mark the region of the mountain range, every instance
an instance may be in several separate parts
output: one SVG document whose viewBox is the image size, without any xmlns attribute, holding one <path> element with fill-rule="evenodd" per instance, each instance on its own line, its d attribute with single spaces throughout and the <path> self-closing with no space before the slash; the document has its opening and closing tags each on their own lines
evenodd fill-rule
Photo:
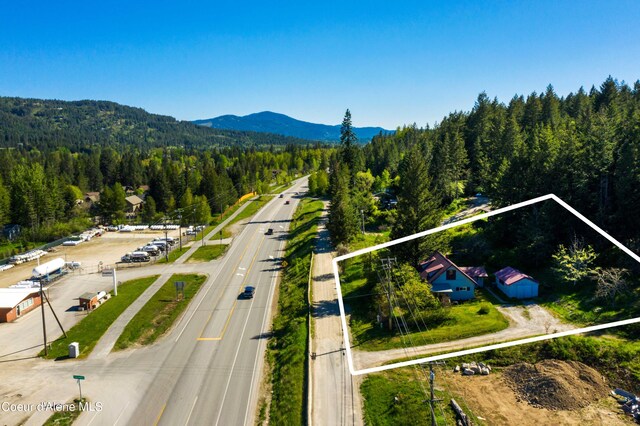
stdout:
<svg viewBox="0 0 640 426">
<path fill-rule="evenodd" d="M 200 125 L 217 129 L 274 133 L 303 139 L 327 142 L 339 142 L 341 125 L 331 125 L 312 123 L 298 120 L 283 114 L 265 111 L 244 116 L 224 115 L 209 119 L 195 120 L 194 123 Z M 394 132 L 380 127 L 353 127 L 360 142 L 368 142 L 374 136 L 382 132 L 386 134 Z"/>
<path fill-rule="evenodd" d="M 294 137 L 271 133 L 218 129 L 199 126 L 189 121 L 179 121 L 172 117 L 149 113 L 142 109 L 105 101 L 84 100 L 80 101 L 68 101 L 4 97 L 0 96 L 0 148 L 14 147 L 35 148 L 40 149 L 63 146 L 76 149 L 95 144 L 116 146 L 131 145 L 147 148 L 177 146 L 205 148 L 210 147 L 290 145 L 307 145 L 315 142 Z"/>
</svg>

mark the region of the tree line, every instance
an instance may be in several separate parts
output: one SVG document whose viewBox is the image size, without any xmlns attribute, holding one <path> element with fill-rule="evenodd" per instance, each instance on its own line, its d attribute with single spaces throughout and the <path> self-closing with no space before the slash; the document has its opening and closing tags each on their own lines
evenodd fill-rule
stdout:
<svg viewBox="0 0 640 426">
<path fill-rule="evenodd" d="M 600 86 L 559 97 L 550 85 L 542 94 L 516 95 L 506 104 L 481 93 L 471 111 L 451 113 L 433 127 L 407 126 L 390 135 L 379 135 L 362 148 L 357 145 L 350 130 L 350 113 L 345 116 L 341 146 L 332 159 L 329 191 L 332 199 L 331 226 L 336 243 L 349 243 L 358 234 L 362 211 L 370 224 L 384 223 L 391 226 L 391 238 L 412 234 L 440 224 L 445 207 L 459 197 L 481 193 L 489 197 L 495 206 L 503 206 L 553 192 L 606 230 L 638 250 L 640 243 L 640 222 L 636 218 L 640 205 L 640 81 L 628 86 L 609 77 Z M 569 238 L 565 224 L 554 222 L 554 208 L 543 208 L 533 217 L 525 214 L 507 233 L 535 219 L 538 231 L 544 226 L 547 235 Z M 397 196 L 397 209 L 392 213 L 377 211 L 366 198 L 372 196 L 372 188 Z M 520 241 L 541 249 L 539 256 L 548 256 L 557 246 L 548 241 L 535 241 L 541 233 L 530 233 L 530 241 Z M 405 257 L 413 263 L 425 252 L 425 240 L 417 240 L 406 250 Z M 358 183 L 364 173 L 373 176 L 373 184 L 365 192 Z"/>
<path fill-rule="evenodd" d="M 98 215 L 107 223 L 121 223 L 124 219 L 126 188 L 130 193 L 145 194 L 145 203 L 139 218 L 149 222 L 177 209 L 190 206 L 190 214 L 202 224 L 210 214 L 222 212 L 242 195 L 250 192 L 267 193 L 271 184 L 288 182 L 295 176 L 328 167 L 328 151 L 320 147 L 307 147 L 289 145 L 276 150 L 235 147 L 210 149 L 162 148 L 143 150 L 133 147 L 122 148 L 85 146 L 83 150 L 75 151 L 65 147 L 53 149 L 0 149 L 0 224 L 18 224 L 33 230 L 39 229 L 45 239 L 60 236 L 70 229 L 58 226 L 63 223 L 79 222 L 79 226 L 88 226 L 87 219 Z M 87 211 L 83 202 L 86 192 L 100 192 L 100 202 Z M 55 229 L 55 235 L 47 236 L 47 229 Z"/>
</svg>

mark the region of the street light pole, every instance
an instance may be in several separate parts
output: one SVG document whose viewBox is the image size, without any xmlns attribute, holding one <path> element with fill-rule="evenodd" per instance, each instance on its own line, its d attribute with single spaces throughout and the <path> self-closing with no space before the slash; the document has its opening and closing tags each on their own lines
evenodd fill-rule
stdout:
<svg viewBox="0 0 640 426">
<path fill-rule="evenodd" d="M 365 232 L 365 223 L 364 210 L 361 210 L 362 220 L 362 233 L 364 236 Z"/>
</svg>

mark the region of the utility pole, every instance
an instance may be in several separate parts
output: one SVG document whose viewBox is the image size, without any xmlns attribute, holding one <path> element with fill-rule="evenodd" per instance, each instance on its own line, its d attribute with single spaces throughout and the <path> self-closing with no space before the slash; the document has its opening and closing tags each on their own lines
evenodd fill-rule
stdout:
<svg viewBox="0 0 640 426">
<path fill-rule="evenodd" d="M 169 248 L 168 239 L 167 218 L 165 217 L 164 223 L 165 239 L 165 259 L 168 264 L 169 259 L 168 258 L 168 257 Z"/>
<path fill-rule="evenodd" d="M 44 351 L 46 357 L 48 354 L 47 342 L 46 327 L 45 318 L 44 299 L 44 295 L 42 283 L 42 277 L 39 281 L 40 287 L 40 300 L 41 304 L 42 322 L 43 331 L 44 345 Z"/>
<path fill-rule="evenodd" d="M 179 222 L 179 243 L 180 251 L 182 251 L 182 233 L 181 229 L 182 225 L 182 215 L 179 214 L 177 217 Z"/>
<path fill-rule="evenodd" d="M 392 269 L 395 262 L 396 264 L 396 258 L 384 258 L 380 260 L 381 262 L 382 268 L 385 272 L 385 275 L 387 283 L 387 294 L 389 314 L 388 323 L 388 327 L 390 331 L 393 329 L 393 323 L 392 319 L 393 315 L 393 308 L 391 300 L 392 291 L 391 276 Z"/>
<path fill-rule="evenodd" d="M 429 400 L 431 415 L 431 425 L 436 426 L 437 424 L 435 410 L 435 403 L 443 400 L 435 397 L 434 389 L 435 375 L 433 368 L 434 365 L 445 365 L 445 363 L 441 361 L 433 361 L 429 362 L 430 376 L 429 375 L 430 389 L 430 400 Z"/>
</svg>

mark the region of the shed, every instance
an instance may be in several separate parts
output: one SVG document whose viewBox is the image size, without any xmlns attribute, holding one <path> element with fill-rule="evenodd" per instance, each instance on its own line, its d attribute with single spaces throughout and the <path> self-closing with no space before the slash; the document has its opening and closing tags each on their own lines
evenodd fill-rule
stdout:
<svg viewBox="0 0 640 426">
<path fill-rule="evenodd" d="M 98 304 L 98 294 L 89 292 L 82 294 L 79 298 L 79 306 L 85 310 L 92 310 L 96 308 Z"/>
<path fill-rule="evenodd" d="M 21 316 L 33 310 L 41 304 L 39 289 L 35 288 L 0 288 L 0 322 L 12 322 Z"/>
<path fill-rule="evenodd" d="M 512 267 L 507 267 L 500 270 L 495 273 L 497 287 L 506 295 L 511 298 L 522 299 L 538 297 L 539 283 L 531 277 Z"/>
</svg>

